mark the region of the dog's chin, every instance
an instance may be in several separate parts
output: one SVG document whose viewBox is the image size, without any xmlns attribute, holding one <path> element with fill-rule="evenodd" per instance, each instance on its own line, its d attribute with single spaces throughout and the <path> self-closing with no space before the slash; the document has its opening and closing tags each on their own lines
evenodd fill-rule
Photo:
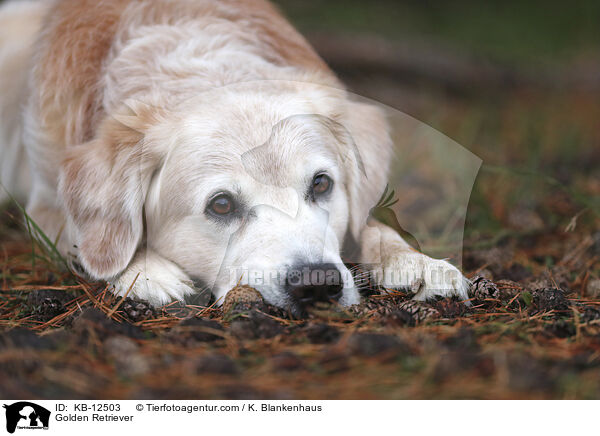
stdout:
<svg viewBox="0 0 600 436">
<path fill-rule="evenodd" d="M 266 303 L 284 310 L 297 319 L 307 318 L 307 308 L 294 299 L 289 297 L 283 291 L 275 290 L 271 288 L 265 288 L 257 287 L 257 289 L 261 294 Z M 360 295 L 357 288 L 353 286 L 343 288 L 341 299 L 332 304 L 343 307 L 348 307 L 360 303 Z"/>
</svg>

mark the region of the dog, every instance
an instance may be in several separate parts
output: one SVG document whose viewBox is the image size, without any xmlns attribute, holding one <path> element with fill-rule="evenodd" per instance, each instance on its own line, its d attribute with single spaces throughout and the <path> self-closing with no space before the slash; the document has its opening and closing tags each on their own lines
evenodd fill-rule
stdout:
<svg viewBox="0 0 600 436">
<path fill-rule="evenodd" d="M 6 3 L 0 12 L 0 86 L 2 182 L 14 196 L 26 202 L 27 213 L 56 244 L 60 252 L 92 278 L 107 281 L 116 295 L 129 295 L 159 306 L 192 295 L 207 286 L 219 302 L 238 283 L 252 284 L 270 304 L 296 312 L 316 301 L 336 301 L 344 307 L 360 302 L 359 287 L 341 257 L 354 246 L 358 262 L 367 265 L 377 285 L 387 289 L 405 289 L 420 280 L 414 299 L 423 300 L 438 296 L 456 296 L 467 301 L 468 280 L 451 263 L 429 257 L 412 248 L 395 230 L 369 217 L 369 212 L 385 190 L 393 148 L 385 115 L 378 107 L 353 100 L 337 77 L 297 31 L 265 0 L 23 0 Z"/>
</svg>

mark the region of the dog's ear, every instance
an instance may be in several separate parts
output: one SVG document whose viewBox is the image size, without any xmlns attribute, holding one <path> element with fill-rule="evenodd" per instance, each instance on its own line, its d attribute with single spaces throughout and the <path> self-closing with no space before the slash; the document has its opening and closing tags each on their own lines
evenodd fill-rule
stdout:
<svg viewBox="0 0 600 436">
<path fill-rule="evenodd" d="M 341 122 L 347 131 L 349 136 L 344 145 L 346 149 L 343 158 L 348 160 L 344 166 L 346 170 L 346 188 L 349 201 L 350 220 L 349 229 L 355 240 L 359 240 L 360 233 L 366 225 L 371 208 L 375 206 L 386 186 L 393 149 L 389 126 L 384 111 L 373 105 L 356 102 L 350 102 L 346 113 Z"/>
<path fill-rule="evenodd" d="M 144 135 L 140 132 L 142 125 L 130 126 L 124 125 L 123 120 L 113 118 L 104 123 L 97 138 L 87 143 L 69 148 L 61 169 L 59 185 L 59 192 L 65 205 L 68 218 L 68 231 L 72 232 L 77 245 L 79 261 L 88 274 L 97 279 L 108 279 L 114 277 L 124 270 L 132 258 L 142 239 L 143 233 L 143 206 L 152 175 L 160 161 L 160 157 L 144 146 Z"/>
</svg>

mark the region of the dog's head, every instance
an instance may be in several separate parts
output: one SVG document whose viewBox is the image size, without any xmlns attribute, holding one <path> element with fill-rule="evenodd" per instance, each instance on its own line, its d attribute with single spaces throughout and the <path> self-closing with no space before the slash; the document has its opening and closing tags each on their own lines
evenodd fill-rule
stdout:
<svg viewBox="0 0 600 436">
<path fill-rule="evenodd" d="M 346 237 L 357 239 L 371 208 L 383 190 L 391 151 L 389 135 L 383 114 L 373 106 L 350 101 L 343 91 L 298 84 L 280 84 L 270 90 L 249 86 L 216 91 L 179 105 L 176 110 L 165 110 L 136 102 L 128 102 L 130 115 L 116 115 L 105 123 L 97 140 L 71 150 L 62 172 L 61 190 L 69 215 L 69 226 L 76 236 L 79 260 L 88 273 L 97 278 L 108 279 L 116 276 L 125 269 L 143 240 L 153 250 L 176 264 L 190 276 L 209 285 L 218 299 L 239 282 L 255 286 L 269 303 L 296 311 L 306 302 L 317 300 L 336 300 L 345 305 L 357 303 L 359 298 L 353 279 L 342 261 L 342 246 Z"/>
</svg>

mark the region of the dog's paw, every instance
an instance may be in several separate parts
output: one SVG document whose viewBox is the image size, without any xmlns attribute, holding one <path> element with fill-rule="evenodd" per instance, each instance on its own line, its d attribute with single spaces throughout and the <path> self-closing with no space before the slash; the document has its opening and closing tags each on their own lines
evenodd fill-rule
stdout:
<svg viewBox="0 0 600 436">
<path fill-rule="evenodd" d="M 186 296 L 196 292 L 192 281 L 181 269 L 171 262 L 153 253 L 138 253 L 127 269 L 116 279 L 109 282 L 115 295 L 120 296 L 127 295 L 132 298 L 136 298 L 146 301 L 152 305 L 158 307 L 176 300 L 183 301 Z"/>
<path fill-rule="evenodd" d="M 407 289 L 415 292 L 414 300 L 424 301 L 436 297 L 457 297 L 463 300 L 468 300 L 469 282 L 457 268 L 445 260 L 434 259 L 417 252 L 403 252 L 385 259 L 380 267 L 374 271 L 375 281 L 379 286 L 389 289 Z"/>
</svg>

